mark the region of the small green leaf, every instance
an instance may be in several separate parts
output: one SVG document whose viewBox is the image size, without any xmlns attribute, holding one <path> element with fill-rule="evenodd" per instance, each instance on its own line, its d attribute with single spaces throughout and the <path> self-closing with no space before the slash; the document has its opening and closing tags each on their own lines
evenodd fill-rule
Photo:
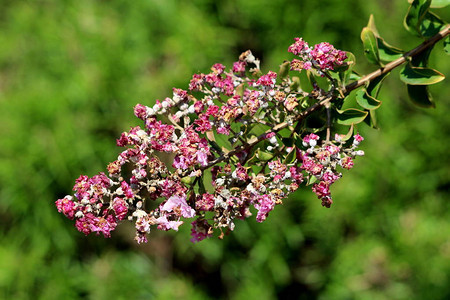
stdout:
<svg viewBox="0 0 450 300">
<path fill-rule="evenodd" d="M 294 147 L 289 153 L 284 160 L 284 164 L 290 164 L 294 162 L 296 158 L 296 151 Z"/>
<path fill-rule="evenodd" d="M 365 89 L 361 89 L 356 92 L 356 100 L 359 105 L 364 108 L 368 110 L 373 110 L 379 108 L 382 102 L 369 95 Z"/>
<path fill-rule="evenodd" d="M 202 176 L 198 178 L 198 187 L 199 185 L 198 193 L 201 194 L 205 194 L 206 192 L 206 191 L 203 180 L 204 179 L 203 176 Z"/>
<path fill-rule="evenodd" d="M 308 186 L 315 183 L 316 181 L 317 183 L 317 178 L 314 176 L 310 176 L 308 180 L 307 181 L 306 185 Z"/>
<path fill-rule="evenodd" d="M 271 160 L 274 156 L 272 153 L 263 151 L 262 152 L 259 148 L 256 152 L 256 157 L 261 161 L 267 161 Z"/>
<path fill-rule="evenodd" d="M 377 129 L 377 124 L 376 111 L 374 110 L 370 110 L 368 115 L 365 119 L 364 122 L 369 126 L 372 128 Z"/>
<path fill-rule="evenodd" d="M 435 105 L 430 94 L 428 90 L 428 86 L 424 85 L 407 85 L 407 89 L 410 100 L 416 105 L 421 107 L 428 108 L 435 107 Z"/>
<path fill-rule="evenodd" d="M 435 70 L 430 68 L 414 67 L 413 68 L 411 64 L 407 64 L 400 72 L 400 79 L 404 82 L 411 85 L 427 85 L 434 84 L 441 81 L 445 79 L 445 76 L 441 73 Z"/>
<path fill-rule="evenodd" d="M 352 108 L 348 108 L 350 109 L 342 110 L 337 110 L 338 113 L 337 118 L 339 124 L 346 125 L 357 124 L 363 121 L 368 114 L 368 112 Z"/>
<path fill-rule="evenodd" d="M 356 59 L 353 53 L 346 51 L 347 58 L 345 62 L 347 63 L 347 67 L 345 69 L 341 70 L 337 69 L 339 72 L 339 78 L 341 82 L 341 84 L 345 86 L 350 80 L 350 77 L 352 73 L 353 68 L 356 63 Z"/>
<path fill-rule="evenodd" d="M 376 112 L 375 110 L 371 110 L 369 113 L 370 120 L 369 125 L 371 127 L 376 129 L 377 127 L 377 121 Z"/>
<path fill-rule="evenodd" d="M 300 78 L 296 76 L 294 76 L 291 78 L 292 82 L 290 86 L 290 90 L 293 91 L 298 91 L 298 90 L 300 86 Z"/>
<path fill-rule="evenodd" d="M 445 22 L 442 20 L 435 14 L 431 12 L 427 12 L 421 24 L 420 25 L 420 32 L 422 36 L 428 38 L 433 36 L 439 32 L 445 26 Z"/>
<path fill-rule="evenodd" d="M 370 28 L 366 27 L 364 27 L 361 33 L 361 39 L 363 43 L 364 50 L 364 54 L 368 60 L 371 63 L 380 65 L 380 61 L 379 52 L 377 44 L 377 40 L 374 33 Z"/>
<path fill-rule="evenodd" d="M 351 124 L 347 133 L 348 134 L 342 135 L 340 135 L 340 140 L 344 142 L 350 139 L 353 135 L 354 130 L 354 126 L 355 125 Z"/>
<path fill-rule="evenodd" d="M 382 84 L 384 80 L 390 73 L 390 72 L 379 76 L 371 81 L 370 82 L 367 88 L 367 93 L 371 96 L 375 98 L 377 98 Z"/>
<path fill-rule="evenodd" d="M 444 40 L 443 48 L 444 46 L 444 50 L 448 56 L 449 54 L 450 56 L 450 36 L 446 36 L 448 37 Z"/>
<path fill-rule="evenodd" d="M 379 55 L 381 60 L 386 62 L 390 62 L 403 56 L 404 51 L 396 47 L 392 46 L 379 37 L 377 37 L 378 48 L 379 50 Z"/>
<path fill-rule="evenodd" d="M 186 177 L 182 177 L 181 180 L 184 184 L 189 185 L 191 185 L 194 181 L 196 177 L 192 176 L 184 176 Z"/>
<path fill-rule="evenodd" d="M 420 27 L 421 23 L 429 9 L 432 0 L 414 0 L 409 8 L 404 20 L 404 27 L 411 33 L 417 36 L 421 36 Z"/>
<path fill-rule="evenodd" d="M 278 78 L 281 80 L 286 79 L 288 75 L 290 70 L 290 62 L 288 61 L 284 61 L 280 66 L 279 72 L 278 74 Z"/>
</svg>

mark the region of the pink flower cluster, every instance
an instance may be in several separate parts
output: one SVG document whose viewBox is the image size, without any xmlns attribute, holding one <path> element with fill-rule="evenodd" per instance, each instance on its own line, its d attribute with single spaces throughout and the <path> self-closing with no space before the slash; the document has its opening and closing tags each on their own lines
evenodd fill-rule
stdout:
<svg viewBox="0 0 450 300">
<path fill-rule="evenodd" d="M 292 79 L 279 79 L 277 73 L 271 71 L 260 76 L 259 61 L 248 51 L 242 54 L 229 72 L 222 64 L 214 64 L 209 73 L 194 74 L 189 85 L 189 91 L 174 88 L 172 97 L 159 101 L 151 107 L 140 104 L 135 105 L 134 113 L 144 124 L 121 134 L 116 144 L 125 149 L 107 166 L 108 175 L 101 173 L 90 178 L 83 175 L 77 179 L 74 188 L 74 196 L 67 196 L 56 201 L 57 210 L 70 219 L 75 219 L 75 227 L 86 235 L 93 232 L 109 237 L 120 221 L 127 219 L 135 223 L 135 240 L 139 243 L 146 242 L 152 227 L 162 230 L 177 230 L 186 219 L 190 219 L 192 241 L 197 242 L 212 236 L 216 230 L 221 238 L 226 232 L 234 230 L 235 220 L 249 218 L 256 210 L 256 220 L 263 223 L 274 208 L 304 183 L 310 184 L 324 206 L 329 207 L 332 203 L 329 186 L 342 176 L 336 168 L 351 169 L 355 157 L 364 153 L 355 149 L 364 138 L 356 134 L 351 145 L 338 136 L 332 141 L 320 141 L 319 133 L 310 133 L 302 137 L 293 131 L 290 138 L 300 139 L 288 148 L 280 142 L 285 138 L 277 131 L 275 124 L 284 122 L 294 128 L 299 114 L 305 111 L 304 100 L 315 95 L 292 88 Z M 301 39 L 297 38 L 288 50 L 303 59 L 293 60 L 290 65 L 300 69 L 314 68 L 322 72 L 331 70 L 345 59 L 345 53 L 326 43 L 322 43 L 311 48 Z M 250 144 L 255 135 L 252 130 L 264 126 L 266 132 L 261 135 L 257 143 Z M 173 160 L 169 169 L 160 158 L 161 153 L 170 154 Z M 157 118 L 164 114 L 166 123 Z"/>
<path fill-rule="evenodd" d="M 291 65 L 291 70 L 300 71 L 304 69 L 307 70 L 311 68 L 314 68 L 320 72 L 320 74 L 329 70 L 334 70 L 335 67 L 342 65 L 347 57 L 346 53 L 343 51 L 335 49 L 331 44 L 324 42 L 317 44 L 311 49 L 308 44 L 300 38 L 294 38 L 295 42 L 288 48 L 288 51 L 300 57 L 302 60 L 296 59 L 292 60 Z"/>
</svg>

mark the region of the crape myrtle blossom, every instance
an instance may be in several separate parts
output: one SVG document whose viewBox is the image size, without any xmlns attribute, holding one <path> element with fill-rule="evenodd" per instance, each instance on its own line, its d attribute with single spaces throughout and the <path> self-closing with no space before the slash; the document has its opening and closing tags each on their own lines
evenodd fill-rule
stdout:
<svg viewBox="0 0 450 300">
<path fill-rule="evenodd" d="M 221 64 L 214 64 L 209 73 L 193 75 L 187 90 L 174 88 L 171 96 L 150 107 L 139 103 L 134 108 L 134 115 L 144 123 L 121 134 L 116 143 L 122 150 L 115 161 L 111 162 L 107 168 L 108 174 L 100 173 L 91 177 L 82 175 L 75 181 L 74 196 L 67 196 L 56 201 L 57 210 L 75 222 L 75 227 L 84 234 L 96 233 L 108 237 L 121 221 L 127 219 L 133 222 L 136 230 L 135 239 L 137 243 L 146 243 L 152 228 L 178 231 L 179 227 L 187 222 L 191 227 L 192 242 L 198 242 L 218 232 L 220 238 L 234 229 L 236 219 L 243 220 L 255 214 L 258 222 L 264 222 L 276 206 L 302 186 L 310 187 L 325 207 L 330 207 L 332 201 L 330 186 L 342 176 L 340 170 L 353 168 L 355 157 L 363 155 L 363 151 L 356 149 L 364 139 L 358 134 L 343 137 L 337 133 L 333 141 L 324 137 L 324 132 L 313 128 L 294 130 L 299 121 L 295 118 L 306 110 L 309 99 L 319 94 L 317 88 L 308 93 L 295 86 L 294 82 L 290 77 L 270 71 L 263 75 L 259 68 L 259 62 L 249 50 L 242 54 L 229 71 Z M 328 43 L 321 43 L 311 47 L 299 37 L 287 50 L 298 57 L 287 63 L 291 70 L 298 71 L 311 69 L 322 75 L 343 64 L 346 57 L 345 52 L 336 49 Z M 278 124 L 284 122 L 291 127 L 286 133 L 276 129 Z M 161 160 L 161 155 L 172 160 L 168 166 Z M 251 142 L 257 137 L 257 143 Z M 261 135 L 261 127 L 265 133 Z"/>
</svg>

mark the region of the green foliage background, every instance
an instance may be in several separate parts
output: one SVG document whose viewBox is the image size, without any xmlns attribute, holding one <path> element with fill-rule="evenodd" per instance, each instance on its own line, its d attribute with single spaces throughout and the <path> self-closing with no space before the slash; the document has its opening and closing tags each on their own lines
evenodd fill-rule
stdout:
<svg viewBox="0 0 450 300">
<path fill-rule="evenodd" d="M 359 60 L 358 69 L 363 74 L 374 69 L 364 61 L 359 34 L 370 14 L 374 14 L 380 34 L 391 44 L 409 49 L 422 42 L 402 29 L 402 21 L 408 5 L 407 1 L 344 1 L 232 0 L 228 1 L 196 0 L 84 1 L 64 0 L 20 1 L 2 0 L 0 7 L 0 298 L 7 299 L 304 299 L 450 299 L 449 148 L 450 117 L 448 79 L 431 88 L 438 108 L 427 110 L 411 106 L 396 70 L 381 93 L 382 106 L 379 112 L 380 130 L 359 127 L 366 139 L 361 147 L 367 152 L 333 189 L 335 202 L 331 209 L 325 209 L 310 191 L 300 191 L 272 212 L 266 222 L 258 225 L 254 219 L 237 222 L 235 231 L 222 241 L 215 238 L 196 244 L 191 243 L 187 224 L 179 233 L 152 232 L 149 245 L 134 245 L 132 224 L 122 224 L 109 241 L 97 236 L 86 237 L 75 230 L 71 221 L 56 212 L 53 201 L 70 193 L 75 179 L 81 173 L 91 176 L 105 170 L 107 163 L 115 159 L 119 151 L 114 142 L 120 133 L 139 123 L 131 109 L 137 102 L 149 105 L 170 95 L 172 87 L 186 88 L 193 72 L 206 72 L 215 61 L 230 66 L 241 52 L 250 49 L 261 59 L 264 70 L 275 69 L 285 58 L 292 58 L 286 50 L 295 36 L 302 36 L 311 44 L 327 41 L 341 49 L 353 52 Z M 450 64 L 440 44 L 436 46 L 430 65 L 449 76 Z M 436 10 L 444 19 L 449 20 L 449 10 Z"/>
</svg>

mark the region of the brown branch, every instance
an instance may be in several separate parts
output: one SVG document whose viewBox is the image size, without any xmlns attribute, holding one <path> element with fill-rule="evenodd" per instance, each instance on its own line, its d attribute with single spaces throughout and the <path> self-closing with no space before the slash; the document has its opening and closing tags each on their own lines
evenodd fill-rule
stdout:
<svg viewBox="0 0 450 300">
<path fill-rule="evenodd" d="M 415 56 L 447 36 L 450 32 L 450 25 L 447 25 L 444 29 L 434 36 L 427 40 L 417 47 L 407 52 L 400 58 L 389 63 L 385 66 L 363 77 L 359 80 L 351 83 L 349 85 L 345 86 L 342 92 L 347 95 L 351 91 L 380 76 L 389 72 L 393 69 L 401 65 L 407 61 L 407 58 Z M 227 153 L 220 156 L 199 169 L 203 170 L 207 169 L 221 162 L 229 159 L 234 155 L 246 149 L 250 149 L 265 138 L 267 133 L 273 132 L 277 132 L 285 128 L 289 125 L 287 122 L 283 122 L 276 125 L 259 136 L 251 138 L 246 145 L 242 145 Z M 334 99 L 332 97 L 328 97 L 321 100 L 299 114 L 294 118 L 293 123 L 301 120 L 315 111 L 319 108 L 326 105 Z"/>
</svg>

